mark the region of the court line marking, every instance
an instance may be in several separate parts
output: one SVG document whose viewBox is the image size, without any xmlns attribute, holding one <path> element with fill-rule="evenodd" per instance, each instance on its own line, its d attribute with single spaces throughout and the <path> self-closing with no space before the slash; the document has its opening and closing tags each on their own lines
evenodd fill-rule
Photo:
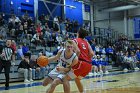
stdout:
<svg viewBox="0 0 140 93">
<path fill-rule="evenodd" d="M 19 84 L 10 86 L 10 90 L 13 89 L 25 88 L 29 87 L 40 86 L 42 85 L 42 82 L 35 82 L 24 84 L 24 81 L 23 84 Z M 129 71 L 127 72 L 117 72 L 111 73 L 107 75 L 103 75 L 103 77 L 108 76 L 113 76 L 123 74 L 127 74 L 131 73 L 140 72 L 140 71 Z M 86 76 L 86 77 L 82 79 L 85 79 L 95 78 L 95 76 Z M 3 85 L 1 88 L 0 86 L 0 91 L 5 90 L 5 88 Z M 101 76 L 96 76 L 96 79 L 97 78 Z"/>
</svg>

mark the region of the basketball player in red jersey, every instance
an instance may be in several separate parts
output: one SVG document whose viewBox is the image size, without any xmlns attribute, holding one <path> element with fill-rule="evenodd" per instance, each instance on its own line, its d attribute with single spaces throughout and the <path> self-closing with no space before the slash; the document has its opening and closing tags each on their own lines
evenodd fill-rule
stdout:
<svg viewBox="0 0 140 93">
<path fill-rule="evenodd" d="M 91 60 L 94 54 L 92 49 L 88 42 L 84 39 L 87 34 L 87 31 L 81 28 L 78 32 L 77 34 L 78 38 L 74 39 L 73 42 L 73 48 L 74 52 L 78 55 L 78 62 L 75 62 L 75 65 L 74 63 L 70 72 L 69 73 L 71 74 L 67 74 L 66 77 L 68 80 L 75 79 L 75 81 L 80 93 L 83 93 L 84 92 L 83 87 L 83 86 L 80 80 L 84 77 L 91 71 L 92 67 L 92 60 Z M 68 81 L 67 84 L 64 85 L 64 81 L 63 84 L 64 90 L 68 90 L 66 91 L 68 92 L 64 91 L 66 92 L 64 93 L 70 93 L 70 85 Z"/>
<path fill-rule="evenodd" d="M 83 87 L 83 86 L 80 80 L 84 77 L 91 71 L 92 67 L 92 58 L 94 54 L 94 53 L 90 45 L 87 41 L 88 40 L 83 39 L 85 38 L 86 35 L 87 37 L 87 31 L 82 28 L 80 28 L 77 34 L 78 38 L 77 38 L 73 40 L 74 46 L 74 50 L 75 52 L 78 56 L 78 60 L 79 60 L 77 64 L 72 67 L 73 72 L 75 76 L 75 82 L 77 86 L 80 93 L 83 93 L 84 92 Z M 67 78 L 68 80 L 72 79 L 72 77 L 71 79 L 68 75 Z"/>
</svg>

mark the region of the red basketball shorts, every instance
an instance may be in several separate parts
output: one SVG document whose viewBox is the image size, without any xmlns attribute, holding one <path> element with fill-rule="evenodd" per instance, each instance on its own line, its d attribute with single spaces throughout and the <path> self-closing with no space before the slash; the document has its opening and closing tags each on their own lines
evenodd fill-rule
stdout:
<svg viewBox="0 0 140 93">
<path fill-rule="evenodd" d="M 79 76 L 84 77 L 90 72 L 92 68 L 92 64 L 88 63 L 84 61 L 79 61 L 78 64 L 77 64 L 71 68 L 73 69 L 75 75 L 78 77 Z"/>
</svg>

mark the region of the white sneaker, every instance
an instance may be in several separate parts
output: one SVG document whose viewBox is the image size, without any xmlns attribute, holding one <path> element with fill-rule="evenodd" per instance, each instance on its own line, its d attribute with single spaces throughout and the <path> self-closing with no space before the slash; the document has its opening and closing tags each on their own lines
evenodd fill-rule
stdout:
<svg viewBox="0 0 140 93">
<path fill-rule="evenodd" d="M 102 74 L 99 72 L 97 72 L 97 75 L 100 76 Z"/>
<path fill-rule="evenodd" d="M 30 83 L 30 81 L 26 79 L 23 81 L 26 83 Z"/>
<path fill-rule="evenodd" d="M 33 79 L 30 79 L 30 82 L 33 82 Z"/>
<path fill-rule="evenodd" d="M 95 72 L 94 71 L 93 76 L 96 76 L 98 74 Z"/>
<path fill-rule="evenodd" d="M 103 73 L 102 69 L 100 72 L 100 75 L 104 74 Z"/>
<path fill-rule="evenodd" d="M 136 71 L 139 71 L 139 68 L 137 67 L 133 69 Z"/>
<path fill-rule="evenodd" d="M 137 70 L 140 70 L 138 69 L 140 68 L 136 67 Z"/>
<path fill-rule="evenodd" d="M 128 69 L 126 68 L 122 71 L 124 72 L 128 72 Z"/>
<path fill-rule="evenodd" d="M 109 74 L 109 72 L 107 71 L 105 71 L 105 74 Z"/>
<path fill-rule="evenodd" d="M 90 76 L 92 76 L 95 75 L 91 72 L 90 71 L 88 75 Z"/>
</svg>

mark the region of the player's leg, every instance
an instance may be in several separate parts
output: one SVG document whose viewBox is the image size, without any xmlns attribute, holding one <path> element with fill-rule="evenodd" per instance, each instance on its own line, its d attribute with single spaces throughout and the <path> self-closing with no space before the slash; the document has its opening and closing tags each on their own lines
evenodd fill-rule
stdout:
<svg viewBox="0 0 140 93">
<path fill-rule="evenodd" d="M 83 85 L 80 80 L 82 79 L 76 78 L 75 81 L 76 84 L 80 93 L 83 93 L 84 92 Z"/>
<path fill-rule="evenodd" d="M 64 92 L 65 93 L 70 93 L 70 87 L 69 80 L 71 79 L 68 75 L 63 74 L 61 74 L 57 75 L 57 78 L 55 79 L 54 80 L 51 84 L 47 91 L 45 92 L 48 93 L 53 93 L 55 89 L 56 86 L 60 84 L 63 84 Z M 69 78 L 68 80 L 67 75 L 69 77 Z"/>
<path fill-rule="evenodd" d="M 46 92 L 47 93 L 53 93 L 55 89 L 55 87 L 61 83 L 62 83 L 62 80 L 59 78 L 58 78 L 54 79 L 54 80 L 49 87 Z"/>
<path fill-rule="evenodd" d="M 44 80 L 43 82 L 43 86 L 47 86 L 48 84 L 52 83 L 55 78 L 56 78 L 57 74 L 55 73 L 55 69 L 53 69 Z"/>
<path fill-rule="evenodd" d="M 42 83 L 43 86 L 47 86 L 48 84 L 52 83 L 53 79 L 49 76 L 47 76 Z"/>
<path fill-rule="evenodd" d="M 77 68 L 79 69 L 74 70 L 74 74 L 79 78 L 75 78 L 75 82 L 77 86 L 80 93 L 83 93 L 84 91 L 83 86 L 81 82 L 81 79 L 87 75 L 88 75 L 88 74 L 91 70 L 92 69 L 92 65 L 86 62 L 82 61 L 80 65 L 81 66 Z"/>
<path fill-rule="evenodd" d="M 70 93 L 70 85 L 69 80 L 65 79 L 64 78 L 63 83 L 64 93 Z"/>
</svg>

